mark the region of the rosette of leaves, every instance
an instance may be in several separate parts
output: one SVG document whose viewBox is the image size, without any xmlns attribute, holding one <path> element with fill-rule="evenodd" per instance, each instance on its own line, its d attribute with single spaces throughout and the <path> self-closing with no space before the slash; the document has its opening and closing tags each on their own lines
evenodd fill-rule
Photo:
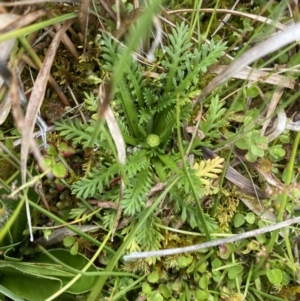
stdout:
<svg viewBox="0 0 300 301">
<path fill-rule="evenodd" d="M 127 145 L 127 161 L 124 170 L 127 178 L 125 182 L 126 186 L 121 203 L 124 216 L 134 216 L 137 220 L 148 200 L 147 195 L 156 182 L 166 182 L 169 178 L 178 168 L 178 164 L 181 159 L 176 139 L 176 129 L 189 121 L 192 109 L 191 99 L 200 92 L 198 86 L 199 78 L 207 71 L 208 67 L 215 63 L 225 49 L 225 44 L 221 42 L 216 43 L 212 40 L 210 45 L 204 44 L 198 49 L 189 39 L 188 26 L 183 23 L 176 26 L 168 36 L 168 44 L 164 48 L 165 52 L 160 61 L 156 65 L 148 67 L 140 65 L 134 58 L 126 68 L 124 75 L 117 87 L 114 101 L 111 106 L 115 113 L 125 141 Z M 82 199 L 95 198 L 119 202 L 119 186 L 111 183 L 117 183 L 120 172 L 119 166 L 110 153 L 111 158 L 100 163 L 96 163 L 85 176 L 72 185 L 72 191 L 77 197 Z M 88 124 L 82 124 L 77 121 L 56 122 L 56 128 L 65 139 L 71 141 L 74 147 L 81 145 L 83 149 L 87 147 L 91 134 L 97 123 L 92 121 Z M 122 54 L 122 49 L 110 38 L 104 35 L 101 40 L 102 47 L 101 66 L 104 75 L 109 77 L 113 70 L 114 65 Z M 174 188 L 172 200 L 178 195 L 184 199 L 184 191 L 187 191 L 189 184 L 186 175 L 182 174 L 182 178 Z M 137 244 L 144 246 L 150 240 L 144 239 L 152 235 L 160 239 L 155 227 L 150 228 L 145 235 L 141 234 Z M 100 135 L 96 143 L 102 155 L 110 152 L 105 135 Z M 103 218 L 104 227 L 113 227 L 115 210 L 107 209 Z M 201 185 L 197 186 L 201 181 L 194 170 L 190 168 L 189 172 L 198 189 L 198 196 L 201 196 Z M 180 109 L 179 124 L 176 120 L 176 103 L 180 103 Z M 194 208 L 189 210 L 191 215 L 196 215 Z M 151 72 L 155 77 L 147 76 Z M 180 207 L 184 208 L 184 200 Z"/>
</svg>

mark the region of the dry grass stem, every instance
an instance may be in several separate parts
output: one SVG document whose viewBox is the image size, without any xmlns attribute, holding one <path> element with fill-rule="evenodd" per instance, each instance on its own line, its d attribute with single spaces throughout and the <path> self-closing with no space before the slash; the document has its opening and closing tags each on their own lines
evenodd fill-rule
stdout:
<svg viewBox="0 0 300 301">
<path fill-rule="evenodd" d="M 128 255 L 123 256 L 123 260 L 128 261 L 140 259 L 144 258 L 165 256 L 190 252 L 195 252 L 203 249 L 215 247 L 225 244 L 242 240 L 252 237 L 256 237 L 262 234 L 275 231 L 279 229 L 283 229 L 284 228 L 300 222 L 300 217 L 297 217 L 272 225 L 261 228 L 243 233 L 234 235 L 230 237 L 215 240 L 199 244 L 186 247 L 162 250 L 158 251 L 142 252 L 134 252 Z"/>
<path fill-rule="evenodd" d="M 285 76 L 283 76 L 276 74 L 271 74 L 273 73 L 254 69 L 255 68 L 249 69 L 245 67 L 245 68 L 236 73 L 232 76 L 233 78 L 249 80 L 249 81 L 256 82 L 265 83 L 277 86 L 281 86 L 290 89 L 294 89 L 295 85 L 295 81 Z M 221 74 L 229 67 L 225 65 L 215 65 L 209 69 L 209 72 L 217 74 Z"/>
</svg>

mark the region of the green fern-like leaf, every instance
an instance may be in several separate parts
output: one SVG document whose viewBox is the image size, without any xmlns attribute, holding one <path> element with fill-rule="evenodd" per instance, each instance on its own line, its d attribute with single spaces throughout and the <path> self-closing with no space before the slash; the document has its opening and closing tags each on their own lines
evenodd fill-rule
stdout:
<svg viewBox="0 0 300 301">
<path fill-rule="evenodd" d="M 184 91 L 186 92 L 192 90 L 189 88 L 196 86 L 200 78 L 203 74 L 207 72 L 208 67 L 216 63 L 218 59 L 222 56 L 223 51 L 226 50 L 226 44 L 219 42 L 216 45 L 212 39 L 210 45 L 204 44 L 201 46 L 201 50 L 195 49 L 192 54 L 185 62 L 185 66 L 188 71 L 185 72 L 186 76 L 182 77 L 175 91 L 177 93 Z"/>
<path fill-rule="evenodd" d="M 68 118 L 69 119 L 67 119 L 63 121 L 57 121 L 55 122 L 56 130 L 59 131 L 59 135 L 65 137 L 63 138 L 69 141 L 72 140 L 72 145 L 76 147 L 78 143 L 79 145 L 82 141 L 90 139 L 90 135 L 85 131 L 84 132 L 85 125 L 83 124 L 77 119 L 72 120 Z"/>
<path fill-rule="evenodd" d="M 226 120 L 223 118 L 226 112 L 226 108 L 223 108 L 224 104 L 224 102 L 219 102 L 219 98 L 218 95 L 214 97 L 213 97 L 210 105 L 206 115 L 206 120 L 200 123 L 200 129 L 208 139 L 217 138 L 221 135 L 218 134 L 217 130 L 222 127 L 226 124 Z"/>
<path fill-rule="evenodd" d="M 187 176 L 183 173 L 179 179 L 178 180 L 175 190 L 177 189 L 181 192 L 179 193 L 183 193 L 183 198 L 186 202 L 188 196 L 190 195 L 190 190 L 191 190 L 190 186 L 190 182 L 188 180 Z M 195 192 L 197 196 L 197 198 L 201 199 L 202 194 L 201 190 L 202 190 L 201 184 L 202 184 L 200 177 L 199 178 L 196 174 L 196 170 L 192 169 L 186 171 L 189 173 L 189 176 L 192 181 L 193 185 L 195 188 Z"/>
<path fill-rule="evenodd" d="M 137 173 L 149 166 L 149 162 L 146 150 L 135 150 L 127 159 L 127 163 L 125 167 L 126 173 L 129 178 L 136 176 Z"/>
<path fill-rule="evenodd" d="M 139 124 L 142 125 L 149 122 L 153 117 L 154 113 L 150 110 L 147 108 L 141 108 L 139 111 Z"/>
<path fill-rule="evenodd" d="M 126 72 L 127 78 L 132 95 L 135 97 L 135 100 L 138 104 L 139 108 L 143 108 L 144 106 L 144 102 L 143 91 L 146 81 L 144 77 L 143 76 L 143 71 L 141 67 L 137 62 L 133 60 L 131 65 L 127 70 Z"/>
<path fill-rule="evenodd" d="M 190 51 L 189 51 L 193 44 L 188 41 L 188 26 L 183 23 L 180 25 L 176 24 L 176 28 L 172 28 L 172 34 L 168 35 L 171 45 L 165 47 L 166 55 L 163 61 L 162 60 L 162 65 L 168 69 L 168 74 L 164 91 L 165 94 L 173 90 L 177 85 L 174 79 L 178 77 L 178 72 L 180 75 L 181 69 L 185 68 L 184 65 L 179 64 L 182 62 L 188 60 L 191 55 Z"/>
<path fill-rule="evenodd" d="M 147 201 L 147 194 L 150 190 L 152 185 L 152 174 L 149 169 L 149 162 L 148 165 L 138 173 L 135 177 L 130 179 L 130 184 L 126 188 L 124 195 L 124 199 L 122 200 L 121 205 L 124 215 L 134 215 L 140 212 L 145 205 Z"/>
<path fill-rule="evenodd" d="M 99 170 L 93 169 L 93 171 L 89 173 L 87 178 L 82 178 L 71 186 L 72 192 L 78 197 L 76 198 L 81 198 L 85 199 L 99 195 L 103 192 L 104 188 L 108 186 L 110 181 L 118 174 L 118 164 L 116 163 L 108 167 L 103 167 Z"/>
<path fill-rule="evenodd" d="M 146 86 L 143 90 L 143 95 L 145 103 L 146 104 L 148 108 L 150 108 L 154 106 L 158 99 L 157 93 L 156 95 L 154 92 L 154 90 L 147 87 Z"/>
<path fill-rule="evenodd" d="M 108 209 L 106 210 L 105 211 L 103 215 L 102 224 L 102 226 L 106 229 L 112 229 L 114 226 L 116 215 L 117 211 L 115 210 Z"/>
<path fill-rule="evenodd" d="M 96 96 L 94 94 L 91 90 L 90 93 L 84 92 L 84 97 L 85 97 L 84 101 L 87 106 L 86 105 L 87 110 L 96 113 L 98 108 L 99 102 L 99 98 Z"/>
<path fill-rule="evenodd" d="M 160 242 L 164 240 L 164 236 L 160 233 L 160 229 L 156 227 L 156 224 L 162 224 L 162 222 L 159 218 L 154 215 L 151 215 L 147 220 L 143 227 L 138 232 L 136 237 L 136 241 L 143 251 L 150 250 L 156 250 L 160 249 L 161 245 L 161 243 Z"/>
<path fill-rule="evenodd" d="M 118 47 L 115 41 L 114 41 L 108 36 L 104 34 L 101 40 L 102 49 L 103 53 L 101 57 L 104 62 L 103 67 L 106 71 L 111 72 L 113 71 L 114 65 L 116 61 L 118 58 Z"/>
<path fill-rule="evenodd" d="M 209 215 L 205 213 L 204 214 L 205 221 L 208 231 L 211 233 L 215 233 L 219 232 L 219 226 L 215 219 Z M 193 223 L 195 226 L 193 227 L 196 227 L 196 225 L 194 223 L 195 219 L 196 221 L 196 217 L 194 214 L 190 214 L 188 221 L 190 223 L 191 227 Z M 204 232 L 204 229 L 201 224 L 199 227 L 201 232 Z"/>
<path fill-rule="evenodd" d="M 173 93 L 169 93 L 161 96 L 157 103 L 155 107 L 155 110 L 157 113 L 174 106 L 176 103 L 176 95 Z"/>
<path fill-rule="evenodd" d="M 77 206 L 79 207 L 75 208 L 72 208 L 69 214 L 69 218 L 76 219 L 84 218 L 88 215 L 88 211 L 89 209 L 82 203 L 78 203 Z M 91 217 L 90 217 L 86 220 L 91 220 Z"/>
<path fill-rule="evenodd" d="M 217 174 L 222 172 L 223 168 L 222 163 L 224 162 L 224 158 L 217 157 L 213 159 L 203 160 L 198 164 L 197 162 L 194 166 L 194 169 L 196 169 L 196 174 L 201 180 L 202 184 L 207 185 L 211 184 L 210 183 L 206 178 L 214 179 L 218 177 L 218 175 Z"/>
<path fill-rule="evenodd" d="M 94 131 L 96 127 L 96 122 L 92 120 L 91 124 L 86 123 L 82 123 L 77 119 L 72 119 L 72 120 L 68 118 L 69 119 L 67 119 L 63 121 L 56 121 L 55 123 L 56 129 L 59 133 L 59 135 L 64 137 L 64 139 L 70 141 L 75 148 L 78 145 L 82 145 L 84 149 L 85 148 L 89 146 L 89 141 L 90 143 L 91 136 Z M 105 139 L 103 133 L 101 133 L 98 138 L 96 142 L 99 146 L 103 141 L 104 143 Z"/>
</svg>

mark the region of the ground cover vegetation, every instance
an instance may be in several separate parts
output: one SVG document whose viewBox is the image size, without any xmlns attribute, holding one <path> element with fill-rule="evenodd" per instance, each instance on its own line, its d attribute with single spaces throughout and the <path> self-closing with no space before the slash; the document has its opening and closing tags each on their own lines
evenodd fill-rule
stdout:
<svg viewBox="0 0 300 301">
<path fill-rule="evenodd" d="M 149 301 L 180 300 L 238 301 L 243 300 L 297 300 L 300 294 L 299 235 L 299 177 L 300 163 L 299 148 L 300 110 L 298 81 L 300 60 L 298 43 L 300 39 L 299 10 L 293 1 L 157 1 L 102 1 L 21 2 L 0 2 L 0 161 L 0 300 L 145 300 Z M 288 227 L 279 227 L 283 221 Z"/>
</svg>

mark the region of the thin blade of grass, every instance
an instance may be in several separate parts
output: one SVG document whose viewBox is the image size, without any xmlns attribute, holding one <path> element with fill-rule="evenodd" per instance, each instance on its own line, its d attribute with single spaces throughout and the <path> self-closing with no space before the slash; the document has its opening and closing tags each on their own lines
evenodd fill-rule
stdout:
<svg viewBox="0 0 300 301">
<path fill-rule="evenodd" d="M 13 38 L 17 38 L 37 31 L 43 29 L 48 26 L 50 26 L 56 23 L 63 22 L 74 18 L 78 16 L 76 12 L 75 13 L 71 13 L 67 14 L 57 17 L 42 22 L 18 29 L 11 32 L 5 33 L 0 35 L 0 42 L 6 41 L 11 39 Z"/>
</svg>

